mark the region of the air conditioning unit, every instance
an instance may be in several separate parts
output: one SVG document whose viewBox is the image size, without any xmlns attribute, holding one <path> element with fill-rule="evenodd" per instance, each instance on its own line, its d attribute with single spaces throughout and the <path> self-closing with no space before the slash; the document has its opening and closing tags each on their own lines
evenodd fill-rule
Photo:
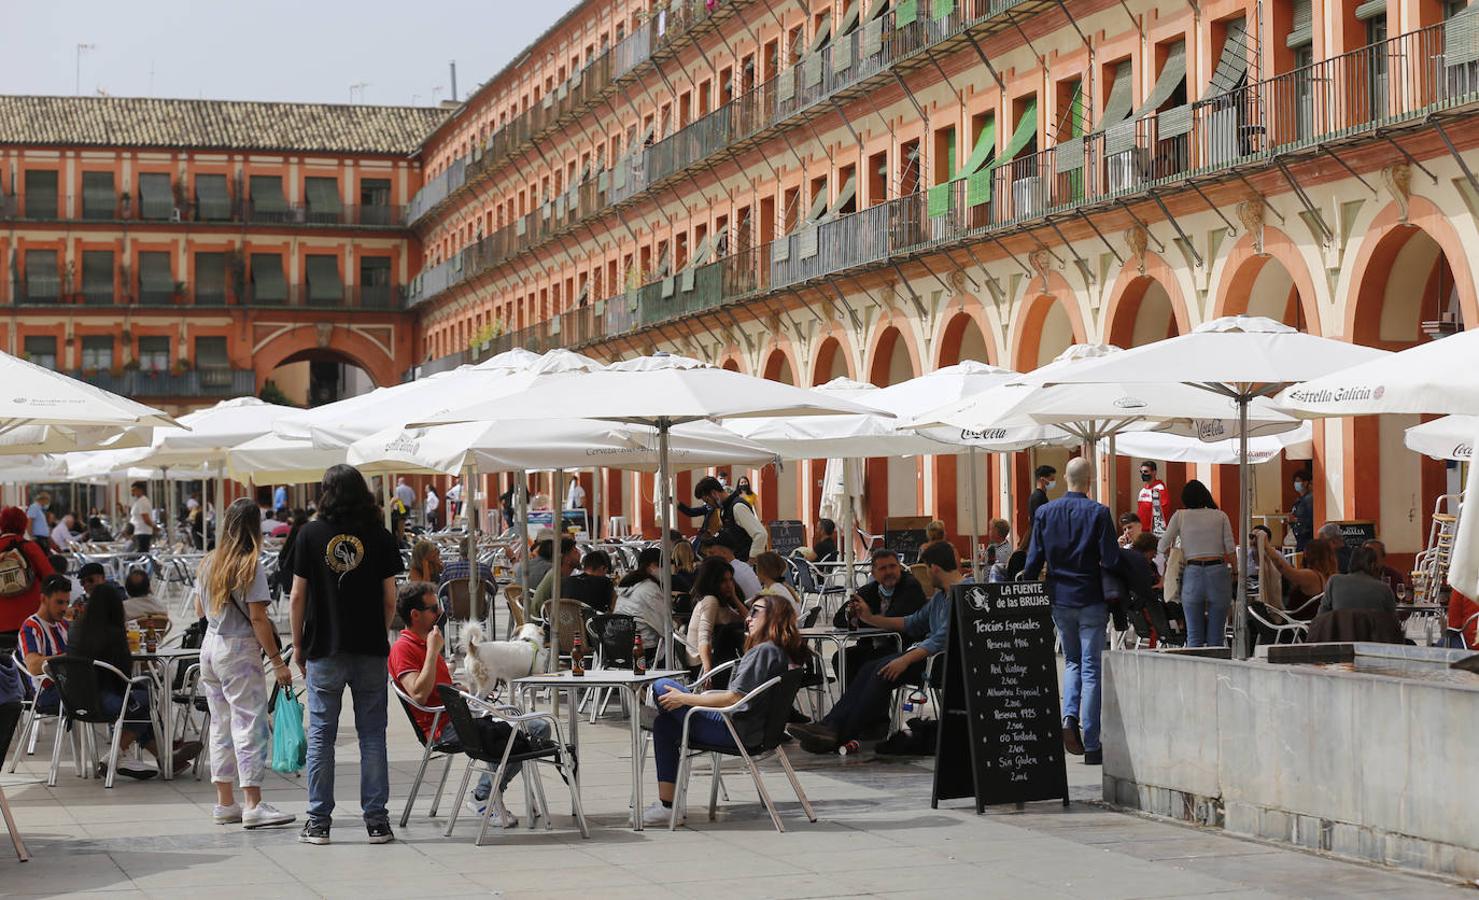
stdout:
<svg viewBox="0 0 1479 900">
<path fill-rule="evenodd" d="M 1016 218 L 1029 218 L 1041 215 L 1046 207 L 1041 176 L 1029 176 L 1012 182 L 1013 213 Z"/>
<path fill-rule="evenodd" d="M 1150 177 L 1150 152 L 1145 148 L 1137 147 L 1108 157 L 1106 161 L 1108 188 L 1111 193 L 1133 191 Z"/>
</svg>

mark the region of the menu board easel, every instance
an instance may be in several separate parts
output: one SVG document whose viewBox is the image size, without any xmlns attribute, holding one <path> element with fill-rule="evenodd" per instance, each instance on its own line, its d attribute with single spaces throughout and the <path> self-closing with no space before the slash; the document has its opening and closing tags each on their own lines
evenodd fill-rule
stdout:
<svg viewBox="0 0 1479 900">
<path fill-rule="evenodd" d="M 1062 734 L 1051 602 L 1041 581 L 957 585 L 953 595 L 932 803 L 936 808 L 940 800 L 974 797 L 978 814 L 988 805 L 1059 799 L 1069 804 Z"/>
</svg>

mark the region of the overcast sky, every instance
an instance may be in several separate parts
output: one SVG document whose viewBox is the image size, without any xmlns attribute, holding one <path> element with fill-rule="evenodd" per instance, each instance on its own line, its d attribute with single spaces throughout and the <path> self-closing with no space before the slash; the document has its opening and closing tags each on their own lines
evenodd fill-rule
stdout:
<svg viewBox="0 0 1479 900">
<path fill-rule="evenodd" d="M 78 44 L 93 44 L 80 57 L 80 93 L 130 96 L 332 102 L 349 102 L 352 84 L 367 83 L 354 99 L 371 104 L 429 104 L 450 97 L 449 61 L 456 60 L 459 99 L 494 74 L 569 9 L 577 0 L 255 0 L 246 3 L 212 0 L 27 0 L 5 4 L 5 25 L 0 30 L 0 93 L 71 96 L 78 82 Z"/>
</svg>

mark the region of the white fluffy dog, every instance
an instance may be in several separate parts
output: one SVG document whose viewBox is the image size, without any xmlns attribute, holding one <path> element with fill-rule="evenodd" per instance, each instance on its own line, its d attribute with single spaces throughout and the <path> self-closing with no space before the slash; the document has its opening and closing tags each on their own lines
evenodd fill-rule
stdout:
<svg viewBox="0 0 1479 900">
<path fill-rule="evenodd" d="M 543 671 L 546 663 L 546 646 L 543 626 L 527 623 L 517 631 L 513 641 L 485 641 L 480 625 L 469 622 L 462 630 L 462 640 L 465 659 L 465 667 L 477 696 L 488 696 L 500 682 L 507 684 L 518 678 Z"/>
</svg>

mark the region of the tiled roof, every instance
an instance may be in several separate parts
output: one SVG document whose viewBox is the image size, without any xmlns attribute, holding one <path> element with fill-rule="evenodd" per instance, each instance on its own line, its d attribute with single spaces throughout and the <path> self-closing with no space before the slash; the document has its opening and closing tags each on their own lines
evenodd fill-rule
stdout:
<svg viewBox="0 0 1479 900">
<path fill-rule="evenodd" d="M 82 145 L 120 147 L 179 147 L 380 154 L 411 154 L 448 113 L 440 108 L 239 101 L 88 97 L 0 96 L 0 145 Z"/>
</svg>

